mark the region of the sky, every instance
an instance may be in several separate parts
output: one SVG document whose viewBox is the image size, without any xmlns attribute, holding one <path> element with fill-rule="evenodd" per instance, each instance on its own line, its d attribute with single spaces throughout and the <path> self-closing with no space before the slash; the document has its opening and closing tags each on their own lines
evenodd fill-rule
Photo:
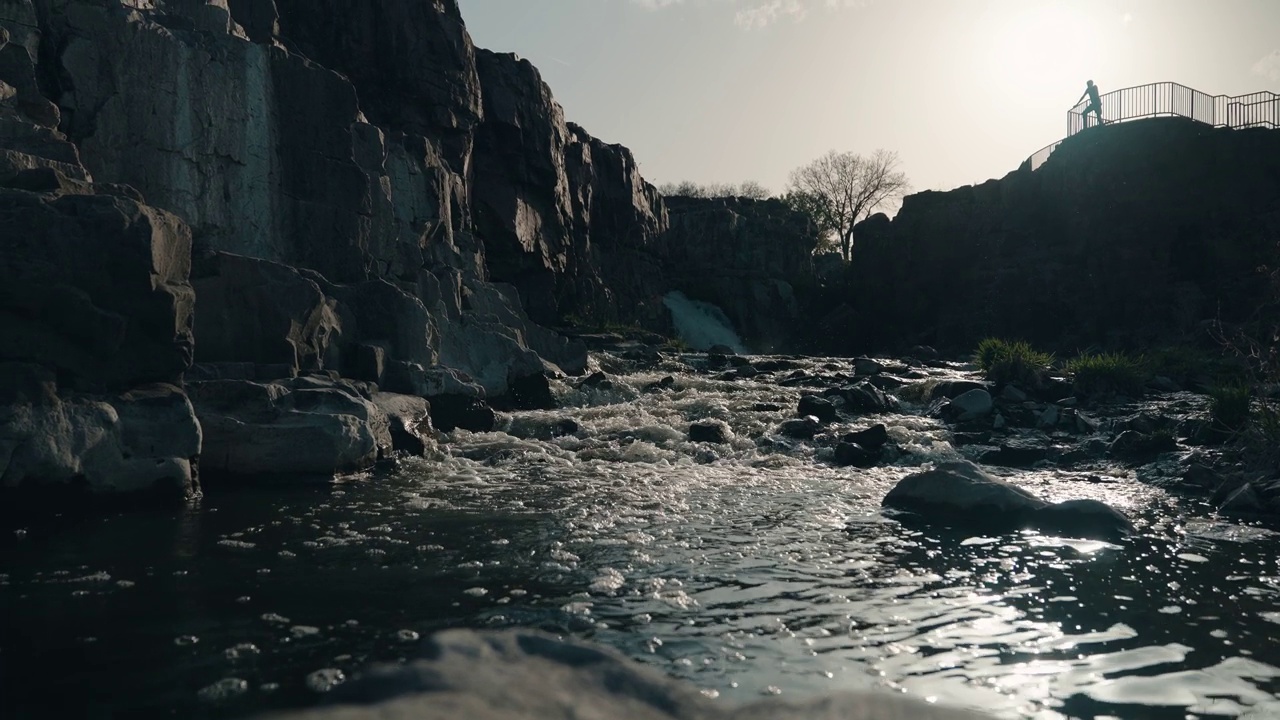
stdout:
<svg viewBox="0 0 1280 720">
<path fill-rule="evenodd" d="M 602 140 L 631 147 L 647 180 L 656 184 L 691 180 L 699 183 L 757 181 L 780 193 L 791 170 L 831 150 L 868 154 L 878 148 L 896 151 L 915 190 L 943 190 L 1005 176 L 1035 151 L 1063 137 L 1067 112 L 1092 78 L 1103 91 L 1170 80 L 1216 96 L 1280 90 L 1280 0 L 458 0 L 476 46 L 516 53 L 536 64 L 568 118 Z"/>
</svg>

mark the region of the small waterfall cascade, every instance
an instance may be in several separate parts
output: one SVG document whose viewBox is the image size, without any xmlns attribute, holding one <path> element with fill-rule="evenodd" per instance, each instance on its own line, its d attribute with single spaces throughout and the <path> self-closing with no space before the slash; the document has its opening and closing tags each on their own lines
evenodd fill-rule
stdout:
<svg viewBox="0 0 1280 720">
<path fill-rule="evenodd" d="M 746 348 L 734 330 L 730 321 L 723 311 L 715 305 L 691 299 L 679 291 L 671 291 L 664 296 L 664 303 L 671 312 L 673 321 L 680 338 L 694 350 L 706 350 L 715 345 L 723 345 L 733 349 L 735 353 L 746 354 Z"/>
</svg>

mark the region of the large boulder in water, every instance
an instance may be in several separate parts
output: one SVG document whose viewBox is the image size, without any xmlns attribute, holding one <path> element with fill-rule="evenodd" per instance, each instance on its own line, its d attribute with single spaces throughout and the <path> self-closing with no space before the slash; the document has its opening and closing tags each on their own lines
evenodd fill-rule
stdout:
<svg viewBox="0 0 1280 720">
<path fill-rule="evenodd" d="M 569 718 L 580 720 L 736 720 L 836 718 L 852 720 L 980 720 L 983 716 L 967 711 L 946 708 L 887 692 L 846 693 L 793 704 L 773 698 L 738 707 L 707 699 L 693 685 L 680 682 L 607 648 L 532 631 L 477 632 L 469 630 L 447 630 L 430 638 L 420 660 L 375 668 L 359 679 L 334 689 L 332 699 L 345 704 L 272 716 L 277 720 L 455 720 L 495 720 Z"/>
<path fill-rule="evenodd" d="M 1030 529 L 1069 536 L 1113 540 L 1132 534 L 1136 529 L 1124 515 L 1101 502 L 1090 500 L 1074 500 L 1052 505 L 1023 489 L 992 476 L 969 461 L 950 461 L 925 471 L 906 476 L 882 500 L 883 507 L 906 511 L 927 522 L 977 531 L 1002 532 L 1020 529 Z"/>
</svg>

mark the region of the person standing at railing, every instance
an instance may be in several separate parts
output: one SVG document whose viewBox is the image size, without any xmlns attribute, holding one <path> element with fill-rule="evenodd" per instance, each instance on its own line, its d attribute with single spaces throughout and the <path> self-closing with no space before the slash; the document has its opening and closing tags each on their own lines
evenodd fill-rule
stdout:
<svg viewBox="0 0 1280 720">
<path fill-rule="evenodd" d="M 1088 80 L 1086 90 L 1077 102 L 1077 104 L 1087 96 L 1090 102 L 1083 112 L 1082 117 L 1084 122 L 1084 126 L 1088 128 L 1088 116 L 1091 111 L 1095 114 L 1099 125 L 1103 124 L 1101 113 L 1101 103 L 1098 89 L 1092 80 Z"/>
</svg>

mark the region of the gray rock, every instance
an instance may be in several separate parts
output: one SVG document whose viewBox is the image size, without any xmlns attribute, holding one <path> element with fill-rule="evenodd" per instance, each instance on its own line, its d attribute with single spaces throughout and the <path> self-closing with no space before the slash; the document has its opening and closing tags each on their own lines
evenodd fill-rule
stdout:
<svg viewBox="0 0 1280 720">
<path fill-rule="evenodd" d="M 892 398 L 871 383 L 864 380 L 852 386 L 840 389 L 840 396 L 844 399 L 846 407 L 849 411 L 857 413 L 880 413 L 889 412 L 897 409 L 896 399 Z"/>
<path fill-rule="evenodd" d="M 861 376 L 873 376 L 881 374 L 885 371 L 885 366 L 876 360 L 864 357 L 854 359 L 853 364 L 855 374 Z"/>
<path fill-rule="evenodd" d="M 201 458 L 202 471 L 214 474 L 244 477 L 312 476 L 330 478 L 336 474 L 366 469 L 394 446 L 387 416 L 351 382 L 299 377 L 265 383 L 227 380 L 189 383 L 188 388 L 204 433 L 204 448 Z"/>
<path fill-rule="evenodd" d="M 1028 399 L 1028 395 L 1016 386 L 1012 384 L 1006 384 L 999 395 L 1000 399 L 1006 401 L 1016 403 L 1026 402 Z"/>
<path fill-rule="evenodd" d="M 981 418 L 990 414 L 994 408 L 992 397 L 986 389 L 977 388 L 968 391 L 952 399 L 949 408 L 949 413 L 961 422 Z"/>
<path fill-rule="evenodd" d="M 946 380 L 938 382 L 932 386 L 927 400 L 931 402 L 941 399 L 952 399 L 976 389 L 987 390 L 987 385 L 981 382 L 966 380 Z"/>
<path fill-rule="evenodd" d="M 1268 504 L 1259 493 L 1252 483 L 1243 483 L 1226 497 L 1218 508 L 1220 512 L 1238 515 L 1254 515 L 1267 513 L 1270 509 Z"/>
<path fill-rule="evenodd" d="M 385 392 L 374 392 L 371 397 L 371 401 L 387 418 L 393 450 L 416 456 L 423 456 L 428 448 L 434 445 L 434 434 L 430 417 L 430 404 L 424 399 L 419 397 Z"/>
<path fill-rule="evenodd" d="M 1049 404 L 1039 416 L 1036 421 L 1037 428 L 1053 428 L 1057 426 L 1061 417 L 1061 410 L 1057 405 Z"/>
<path fill-rule="evenodd" d="M 825 718 L 847 720 L 980 720 L 981 714 L 952 709 L 887 692 L 843 693 L 800 703 L 769 699 L 738 707 L 705 698 L 692 684 L 683 683 L 608 648 L 532 631 L 479 632 L 468 630 L 449 630 L 430 637 L 423 648 L 422 657 L 404 664 L 379 666 L 332 691 L 332 699 L 340 704 L 268 716 L 277 720 L 490 720 L 570 718 L 584 720 L 792 720 Z"/>
</svg>

